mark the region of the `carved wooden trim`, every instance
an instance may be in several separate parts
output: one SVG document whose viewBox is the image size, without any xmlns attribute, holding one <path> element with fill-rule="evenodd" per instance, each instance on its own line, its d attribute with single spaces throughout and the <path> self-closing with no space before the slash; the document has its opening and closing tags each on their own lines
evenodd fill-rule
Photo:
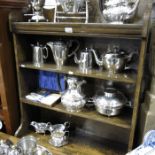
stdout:
<svg viewBox="0 0 155 155">
<path fill-rule="evenodd" d="M 20 8 L 24 6 L 26 6 L 27 2 L 27 0 L 0 0 L 0 9 L 1 7 L 5 8 L 3 7 L 8 8 Z"/>
</svg>

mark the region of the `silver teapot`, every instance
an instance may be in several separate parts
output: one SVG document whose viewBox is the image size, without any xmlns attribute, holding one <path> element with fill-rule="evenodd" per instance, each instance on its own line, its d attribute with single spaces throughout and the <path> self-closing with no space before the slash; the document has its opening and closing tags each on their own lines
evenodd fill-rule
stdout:
<svg viewBox="0 0 155 155">
<path fill-rule="evenodd" d="M 124 94 L 123 93 L 119 91 L 114 88 L 109 88 L 111 87 L 104 89 L 104 94 L 102 95 L 98 95 L 93 98 L 93 101 L 95 105 L 97 112 L 99 112 L 101 114 L 108 116 L 115 116 L 119 114 L 124 106 L 128 103 L 128 101 Z"/>
<path fill-rule="evenodd" d="M 105 0 L 103 3 L 103 0 L 100 0 L 100 7 L 103 14 L 104 19 L 108 22 L 110 23 L 117 24 L 122 24 L 126 21 L 133 18 L 135 15 L 139 2 L 139 0 Z"/>
<path fill-rule="evenodd" d="M 66 108 L 67 111 L 72 112 L 77 112 L 81 111 L 82 107 L 83 108 L 86 103 L 85 95 L 81 92 L 81 88 L 82 84 L 86 83 L 86 81 L 84 80 L 80 81 L 79 82 L 77 78 L 73 77 L 68 77 L 67 81 L 68 85 L 68 89 L 62 94 L 61 101 L 62 105 Z"/>
<path fill-rule="evenodd" d="M 75 63 L 79 65 L 79 68 L 80 72 L 85 73 L 87 73 L 91 71 L 92 67 L 92 53 L 90 49 L 86 48 L 86 49 L 81 51 L 80 54 L 80 58 L 78 59 L 76 54 L 75 52 L 74 59 Z"/>
<path fill-rule="evenodd" d="M 100 60 L 97 55 L 95 50 L 93 48 L 92 51 L 94 55 L 95 59 L 95 60 L 98 65 L 98 66 L 102 66 L 107 70 L 108 70 L 111 75 L 111 73 L 114 74 L 120 72 L 124 69 L 125 69 L 126 65 L 127 62 L 131 61 L 131 59 L 133 55 L 133 53 L 128 54 L 127 55 L 125 51 L 121 51 L 117 46 L 113 46 L 112 49 L 108 48 L 108 50 L 105 54 L 105 56 L 104 54 Z"/>
<path fill-rule="evenodd" d="M 49 46 L 53 54 L 54 60 L 56 64 L 58 69 L 61 69 L 65 62 L 67 58 L 67 57 L 71 57 L 79 48 L 80 44 L 77 40 L 72 40 L 68 41 L 67 43 L 65 43 L 61 41 L 49 42 L 48 41 L 47 46 Z M 71 46 L 72 46 L 73 42 L 76 42 L 77 44 L 77 46 L 74 51 L 70 54 L 68 54 L 68 51 Z"/>
<path fill-rule="evenodd" d="M 43 65 L 44 63 L 44 59 L 47 59 L 48 57 L 48 51 L 46 47 L 43 47 L 43 46 L 38 43 L 40 42 L 37 42 L 37 45 L 35 45 L 31 44 L 31 45 L 33 49 L 33 64 L 37 67 L 39 67 Z M 45 50 L 46 53 L 44 53 Z"/>
</svg>

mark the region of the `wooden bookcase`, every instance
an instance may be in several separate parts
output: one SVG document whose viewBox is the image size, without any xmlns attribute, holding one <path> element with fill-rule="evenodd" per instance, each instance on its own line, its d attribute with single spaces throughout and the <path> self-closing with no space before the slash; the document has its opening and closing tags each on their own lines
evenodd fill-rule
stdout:
<svg viewBox="0 0 155 155">
<path fill-rule="evenodd" d="M 105 155 L 123 154 L 133 148 L 137 118 L 141 93 L 141 86 L 143 74 L 143 70 L 145 59 L 145 53 L 147 45 L 151 4 L 148 2 L 145 8 L 144 14 L 140 21 L 130 24 L 118 25 L 99 23 L 90 23 L 86 24 L 74 23 L 63 23 L 41 22 L 37 23 L 29 22 L 25 22 L 13 13 L 10 16 L 11 30 L 13 34 L 17 73 L 20 102 L 21 112 L 22 115 L 21 120 L 21 124 L 16 133 L 19 137 L 28 134 L 30 131 L 30 121 L 51 121 L 52 123 L 56 123 L 66 121 L 71 121 L 71 130 L 70 143 L 62 148 L 55 148 L 49 145 L 47 139 L 49 135 L 45 136 L 33 134 L 40 137 L 40 141 L 45 141 L 47 147 L 58 150 L 64 154 L 80 154 L 86 155 L 94 151 L 96 155 L 106 154 Z M 115 117 L 108 117 L 100 115 L 93 109 L 89 110 L 85 108 L 82 112 L 76 113 L 68 113 L 59 102 L 52 107 L 46 106 L 37 102 L 33 102 L 25 98 L 25 95 L 38 88 L 38 77 L 39 71 L 44 71 L 60 73 L 67 75 L 71 73 L 75 76 L 84 78 L 88 81 L 87 85 L 93 88 L 88 90 L 96 91 L 94 86 L 91 84 L 97 82 L 105 84 L 109 81 L 112 81 L 116 87 L 124 92 L 132 102 L 133 108 L 125 107 L 121 114 Z M 125 72 L 109 77 L 106 71 L 101 71 L 94 67 L 91 73 L 85 74 L 80 73 L 77 66 L 70 58 L 67 65 L 58 70 L 54 62 L 50 59 L 41 67 L 35 67 L 32 63 L 32 50 L 30 44 L 38 41 L 44 44 L 48 41 L 60 39 L 59 38 L 66 40 L 75 39 L 79 40 L 82 46 L 85 47 L 93 46 L 103 52 L 104 46 L 105 45 L 116 42 L 121 44 L 119 45 L 132 53 L 135 48 L 138 55 L 138 57 L 135 62 L 136 68 L 136 74 L 131 73 L 125 73 Z M 65 30 L 66 26 L 72 28 L 73 32 L 71 33 L 66 33 Z M 127 76 L 123 75 L 127 74 Z"/>
<path fill-rule="evenodd" d="M 21 9 L 26 3 L 26 1 L 20 0 L 21 1 L 11 0 L 1 0 L 0 3 L 0 120 L 2 120 L 4 126 L 3 131 L 4 131 L 10 134 L 14 134 L 18 127 L 20 122 L 19 121 L 19 110 L 18 99 L 17 84 L 15 66 L 12 37 L 10 32 L 9 31 L 8 17 L 10 12 L 15 10 L 21 10 Z"/>
</svg>

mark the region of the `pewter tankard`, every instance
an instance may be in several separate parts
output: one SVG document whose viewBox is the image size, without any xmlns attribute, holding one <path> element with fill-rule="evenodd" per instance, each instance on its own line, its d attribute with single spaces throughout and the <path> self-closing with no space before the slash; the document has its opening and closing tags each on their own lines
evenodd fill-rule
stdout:
<svg viewBox="0 0 155 155">
<path fill-rule="evenodd" d="M 46 47 L 42 47 L 37 41 L 37 45 L 31 45 L 33 49 L 33 63 L 36 67 L 40 67 L 42 64 L 43 66 L 44 60 L 45 59 L 49 58 L 48 57 L 48 51 Z M 46 51 L 46 53 L 43 52 Z"/>
</svg>

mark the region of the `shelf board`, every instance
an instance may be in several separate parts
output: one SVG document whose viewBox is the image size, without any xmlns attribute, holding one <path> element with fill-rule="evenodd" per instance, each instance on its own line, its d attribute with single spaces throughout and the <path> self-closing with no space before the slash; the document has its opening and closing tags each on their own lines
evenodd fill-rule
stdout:
<svg viewBox="0 0 155 155">
<path fill-rule="evenodd" d="M 13 32 L 17 33 L 28 34 L 50 35 L 56 35 L 61 36 L 59 35 L 70 36 L 82 36 L 87 37 L 91 36 L 96 37 L 122 37 L 137 38 L 146 37 L 144 36 L 143 35 L 143 21 L 138 21 L 137 23 L 131 24 L 118 24 L 98 23 L 87 23 L 89 24 L 81 23 L 62 23 L 42 22 L 38 22 L 40 23 L 34 22 L 13 22 L 12 24 L 12 28 Z M 67 32 L 67 28 L 73 29 L 72 30 L 72 32 Z"/>
<path fill-rule="evenodd" d="M 39 70 L 50 71 L 72 75 L 80 76 L 84 77 L 95 78 L 106 80 L 108 80 L 120 82 L 129 83 L 133 84 L 136 83 L 136 80 L 132 77 L 126 74 L 117 74 L 110 76 L 109 75 L 107 71 L 103 71 L 95 70 L 93 69 L 91 73 L 87 73 L 85 74 L 80 72 L 78 68 L 79 67 L 69 66 L 64 66 L 60 69 L 57 68 L 56 65 L 52 64 L 44 64 L 43 66 L 39 67 L 34 66 L 32 63 L 23 63 L 19 65 L 19 67 L 23 68 Z"/>
<path fill-rule="evenodd" d="M 124 155 L 125 153 L 125 149 L 124 149 L 126 146 L 122 144 L 115 144 L 114 142 L 102 139 L 102 142 L 99 138 L 99 140 L 90 138 L 90 136 L 86 136 L 83 134 L 71 135 L 69 138 L 69 143 L 63 147 L 57 148 L 53 146 L 48 143 L 50 136 L 48 135 L 42 135 L 32 132 L 31 132 L 27 134 L 30 135 L 32 135 L 38 138 L 39 139 L 38 144 L 45 146 L 45 147 L 55 155 Z"/>
<path fill-rule="evenodd" d="M 90 137 L 82 135 L 77 135 L 73 137 L 70 136 L 69 140 L 69 144 L 66 145 L 58 148 L 53 146 L 48 143 L 49 137 L 50 139 L 49 135 L 43 135 L 32 132 L 33 131 L 29 132 L 22 136 L 31 135 L 35 136 L 38 140 L 38 144 L 43 146 L 47 148 L 49 151 L 50 152 L 54 154 L 52 155 L 124 155 L 125 153 L 124 145 L 120 144 L 116 144 L 113 142 L 105 140 L 105 141 L 103 140 L 102 142 L 98 140 L 91 139 Z M 11 140 L 15 145 L 19 140 L 19 138 L 0 132 L 0 139 L 6 140 L 7 139 Z M 112 148 L 112 144 L 114 145 Z"/>
<path fill-rule="evenodd" d="M 58 112 L 64 113 L 70 115 L 82 118 L 89 119 L 94 121 L 98 121 L 99 122 L 104 123 L 115 126 L 129 130 L 130 130 L 131 120 L 131 112 L 127 112 L 123 111 L 122 112 L 119 116 L 113 117 L 109 117 L 98 114 L 94 109 L 85 109 L 82 111 L 77 113 L 73 113 L 66 111 L 62 105 L 63 104 L 58 103 L 53 106 L 53 107 L 42 104 L 39 102 L 34 102 L 30 100 L 23 98 L 21 98 L 20 101 L 25 104 L 28 104 L 33 106 L 40 107 L 51 110 Z"/>
</svg>

